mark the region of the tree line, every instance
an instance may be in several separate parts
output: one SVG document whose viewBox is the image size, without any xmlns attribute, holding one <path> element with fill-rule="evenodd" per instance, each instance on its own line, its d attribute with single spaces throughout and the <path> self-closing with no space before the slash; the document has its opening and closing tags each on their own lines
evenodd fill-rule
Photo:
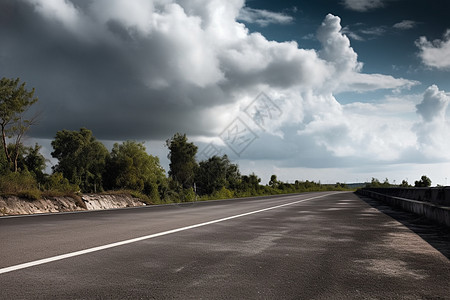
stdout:
<svg viewBox="0 0 450 300">
<path fill-rule="evenodd" d="M 188 140 L 186 134 L 177 133 L 165 141 L 169 152 L 168 157 L 170 162 L 167 176 L 161 165 L 158 157 L 148 154 L 143 143 L 131 140 L 114 144 L 110 152 L 102 143 L 96 139 L 91 130 L 84 128 L 77 130 L 59 130 L 51 143 L 53 151 L 50 155 L 58 161 L 50 174 L 45 173 L 47 161 L 40 151 L 42 147 L 37 144 L 32 147 L 25 146 L 22 141 L 27 131 L 36 121 L 36 117 L 27 115 L 28 110 L 38 99 L 34 95 L 34 88 L 30 91 L 17 79 L 2 78 L 0 82 L 0 124 L 2 136 L 2 150 L 0 156 L 0 190 L 2 194 L 15 194 L 35 200 L 43 196 L 66 195 L 81 193 L 96 193 L 108 191 L 126 191 L 153 203 L 192 201 L 196 199 L 227 198 L 334 189 L 344 189 L 343 185 L 330 186 L 310 181 L 295 181 L 295 183 L 285 183 L 277 179 L 276 175 L 272 175 L 271 180 L 265 185 L 261 183 L 261 179 L 255 174 L 241 175 L 238 165 L 231 162 L 227 156 L 214 156 L 199 162 L 195 159 L 199 147 Z"/>
<path fill-rule="evenodd" d="M 431 179 L 427 176 L 426 175 L 422 175 L 420 180 L 416 180 L 413 187 L 413 185 L 409 184 L 407 180 L 402 180 L 401 184 L 390 183 L 387 177 L 383 182 L 381 182 L 376 178 L 372 178 L 370 183 L 366 183 L 366 187 L 371 188 L 383 188 L 398 187 L 402 188 L 419 187 L 430 187 L 432 183 Z"/>
</svg>

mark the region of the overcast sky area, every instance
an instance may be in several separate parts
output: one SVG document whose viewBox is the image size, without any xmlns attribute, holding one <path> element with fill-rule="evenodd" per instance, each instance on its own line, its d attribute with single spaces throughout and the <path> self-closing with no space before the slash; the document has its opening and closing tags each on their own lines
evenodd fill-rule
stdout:
<svg viewBox="0 0 450 300">
<path fill-rule="evenodd" d="M 26 143 L 38 142 L 47 156 L 52 151 L 50 143 L 58 130 L 88 128 L 106 145 L 127 140 L 145 141 L 149 154 L 158 155 L 166 171 L 168 166 L 164 141 L 177 132 L 184 133 L 199 147 L 199 161 L 215 154 L 227 154 L 232 161 L 239 164 L 242 174 L 254 172 L 266 183 L 272 174 L 285 181 L 313 180 L 325 183 L 366 181 L 373 177 L 398 183 L 405 179 L 412 183 L 425 174 L 436 184 L 450 184 L 450 20 L 450 0 L 319 0 L 313 1 L 203 0 L 0 0 L 0 77 L 19 78 L 35 89 L 39 99 L 35 109 L 41 112 L 39 122 L 29 134 Z"/>
</svg>

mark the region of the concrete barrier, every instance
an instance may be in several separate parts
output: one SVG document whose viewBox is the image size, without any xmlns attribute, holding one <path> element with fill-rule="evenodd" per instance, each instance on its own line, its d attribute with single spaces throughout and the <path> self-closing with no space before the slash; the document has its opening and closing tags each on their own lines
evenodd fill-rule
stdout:
<svg viewBox="0 0 450 300">
<path fill-rule="evenodd" d="M 357 193 L 372 198 L 380 200 L 389 205 L 395 207 L 423 216 L 440 224 L 450 227 L 450 207 L 437 204 L 431 202 L 433 195 L 432 188 L 417 189 L 415 193 L 412 188 L 407 191 L 400 192 L 395 188 L 365 188 L 357 191 Z M 422 199 L 429 199 L 430 201 L 409 199 L 395 196 L 391 194 L 397 194 L 408 195 L 406 196 Z M 437 199 L 444 196 L 438 195 L 438 190 L 434 196 Z M 447 192 L 448 188 L 446 188 Z"/>
<path fill-rule="evenodd" d="M 364 188 L 364 190 L 369 190 L 374 192 L 392 196 L 397 197 L 414 200 L 422 201 L 444 206 L 450 206 L 450 187 L 436 187 L 414 188 L 416 187 L 406 188 L 397 187 L 393 188 Z"/>
</svg>

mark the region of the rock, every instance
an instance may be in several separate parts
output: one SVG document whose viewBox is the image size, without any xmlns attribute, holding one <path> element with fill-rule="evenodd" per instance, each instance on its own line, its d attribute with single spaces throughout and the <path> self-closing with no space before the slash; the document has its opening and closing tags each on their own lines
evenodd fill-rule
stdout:
<svg viewBox="0 0 450 300">
<path fill-rule="evenodd" d="M 0 216 L 5 215 L 16 215 L 41 213 L 64 212 L 88 210 L 96 210 L 131 207 L 144 206 L 145 204 L 137 199 L 125 194 L 108 194 L 92 194 L 88 195 L 84 195 L 79 199 L 75 199 L 71 197 L 51 197 L 33 201 L 19 198 L 15 196 L 8 196 L 0 197 Z"/>
</svg>

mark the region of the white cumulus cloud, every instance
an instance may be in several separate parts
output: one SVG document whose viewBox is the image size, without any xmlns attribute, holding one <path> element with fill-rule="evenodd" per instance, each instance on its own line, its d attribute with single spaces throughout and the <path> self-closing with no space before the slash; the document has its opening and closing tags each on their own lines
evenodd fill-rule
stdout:
<svg viewBox="0 0 450 300">
<path fill-rule="evenodd" d="M 450 148 L 450 124 L 446 114 L 448 106 L 450 102 L 450 96 L 443 91 L 442 91 L 435 85 L 431 85 L 425 92 L 421 103 L 416 106 L 417 112 L 421 116 L 421 121 L 415 124 L 414 128 L 417 134 L 418 146 L 423 153 L 425 155 L 429 157 L 446 158 L 450 157 L 448 149 Z"/>
<path fill-rule="evenodd" d="M 436 85 L 432 85 L 425 91 L 422 102 L 416 106 L 417 112 L 422 118 L 424 122 L 443 121 L 445 118 L 446 111 L 449 103 L 450 102 L 450 98 L 445 92 L 440 90 Z"/>
<path fill-rule="evenodd" d="M 439 69 L 450 69 L 450 29 L 447 30 L 442 39 L 438 39 L 433 41 L 429 41 L 426 37 L 422 36 L 416 43 L 417 47 L 421 50 L 420 51 L 419 55 L 425 65 Z"/>
</svg>

